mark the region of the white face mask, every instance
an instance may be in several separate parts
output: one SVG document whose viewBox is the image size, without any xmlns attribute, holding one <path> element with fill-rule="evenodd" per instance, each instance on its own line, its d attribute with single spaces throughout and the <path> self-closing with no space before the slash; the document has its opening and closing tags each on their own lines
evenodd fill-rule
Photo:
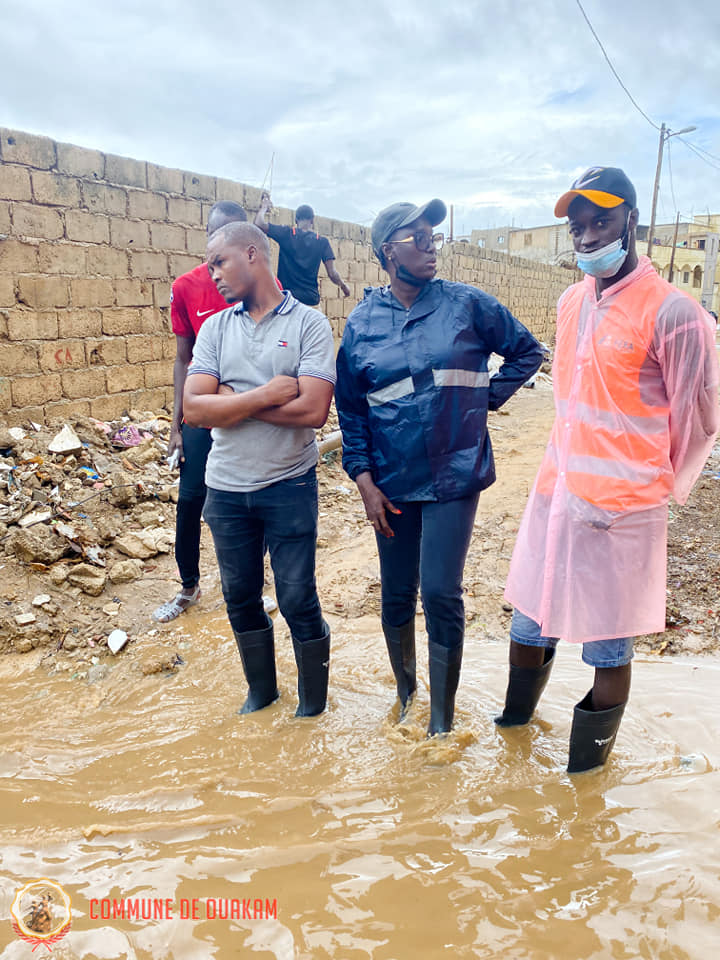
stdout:
<svg viewBox="0 0 720 960">
<path fill-rule="evenodd" d="M 583 272 L 595 277 L 605 279 L 614 276 L 622 267 L 627 257 L 628 253 L 626 246 L 628 240 L 629 222 L 630 213 L 628 213 L 625 229 L 622 236 L 616 240 L 591 253 L 576 253 L 577 265 Z"/>
</svg>

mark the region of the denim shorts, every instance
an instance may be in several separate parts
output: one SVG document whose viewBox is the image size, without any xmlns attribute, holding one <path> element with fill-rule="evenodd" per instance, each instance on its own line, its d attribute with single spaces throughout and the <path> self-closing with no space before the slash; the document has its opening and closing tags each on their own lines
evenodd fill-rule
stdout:
<svg viewBox="0 0 720 960">
<path fill-rule="evenodd" d="M 590 641 L 582 643 L 582 658 L 585 663 L 595 668 L 612 668 L 626 665 L 632 660 L 634 637 L 621 638 Z M 523 645 L 555 648 L 558 642 L 557 638 L 542 637 L 539 624 L 516 609 L 513 613 L 510 631 L 511 640 Z"/>
</svg>

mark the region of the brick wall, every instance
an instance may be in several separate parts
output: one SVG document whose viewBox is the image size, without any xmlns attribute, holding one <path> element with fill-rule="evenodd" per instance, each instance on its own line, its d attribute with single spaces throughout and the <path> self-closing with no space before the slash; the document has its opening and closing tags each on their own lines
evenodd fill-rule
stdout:
<svg viewBox="0 0 720 960">
<path fill-rule="evenodd" d="M 81 413 L 104 419 L 116 417 L 129 409 L 156 409 L 172 403 L 172 373 L 175 345 L 169 322 L 169 296 L 172 279 L 203 261 L 207 215 L 216 199 L 241 202 L 251 218 L 259 205 L 260 191 L 252 186 L 81 148 L 42 137 L 0 128 L 0 418 L 10 424 Z M 467 244 L 452 244 L 442 254 L 440 276 L 478 284 L 501 300 L 543 340 L 553 338 L 556 297 L 575 277 L 567 271 L 487 252 Z M 368 285 L 383 283 L 386 276 L 371 253 L 368 228 L 317 216 L 316 230 L 330 238 L 337 257 L 336 266 L 353 294 L 344 300 L 321 268 L 321 304 L 339 338 L 347 315 Z M 273 222 L 292 224 L 292 211 L 278 208 Z"/>
</svg>

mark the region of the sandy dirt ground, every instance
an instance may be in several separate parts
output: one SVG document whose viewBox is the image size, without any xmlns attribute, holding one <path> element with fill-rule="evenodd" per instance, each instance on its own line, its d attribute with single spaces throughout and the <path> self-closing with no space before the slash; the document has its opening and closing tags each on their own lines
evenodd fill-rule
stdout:
<svg viewBox="0 0 720 960">
<path fill-rule="evenodd" d="M 113 446 L 111 437 L 120 424 L 100 425 L 84 418 L 70 423 L 82 446 L 73 454 L 51 454 L 47 448 L 63 423 L 27 429 L 21 440 L 0 429 L 0 652 L 22 654 L 41 649 L 43 668 L 67 671 L 88 681 L 101 676 L 113 657 L 106 642 L 113 629 L 123 629 L 130 639 L 118 657 L 128 658 L 144 673 L 175 670 L 182 661 L 176 642 L 186 623 L 223 607 L 210 533 L 203 525 L 201 599 L 193 613 L 165 626 L 152 622 L 151 612 L 180 589 L 172 550 L 177 476 L 165 466 L 164 455 L 169 422 L 166 417 L 141 412 L 130 416 L 142 439 L 140 446 L 124 449 Z M 533 389 L 522 389 L 500 412 L 491 414 L 489 424 L 499 480 L 481 496 L 466 568 L 466 616 L 468 636 L 505 638 L 511 615 L 501 596 L 518 525 L 553 419 L 552 386 L 541 378 Z M 661 655 L 716 652 L 719 646 L 720 602 L 720 449 L 717 445 L 686 507 L 672 506 L 669 538 L 667 630 L 663 634 L 639 639 L 639 649 Z M 317 562 L 318 589 L 325 612 L 357 632 L 379 633 L 380 583 L 375 542 L 356 489 L 341 468 L 339 450 L 323 456 L 319 465 L 320 513 Z M 273 596 L 272 578 L 268 568 L 266 592 Z M 332 417 L 323 435 L 337 426 Z"/>
</svg>

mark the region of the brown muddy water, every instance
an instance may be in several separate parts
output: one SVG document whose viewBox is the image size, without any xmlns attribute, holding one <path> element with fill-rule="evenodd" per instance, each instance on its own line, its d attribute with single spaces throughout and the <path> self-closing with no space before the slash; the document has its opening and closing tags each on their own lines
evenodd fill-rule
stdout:
<svg viewBox="0 0 720 960">
<path fill-rule="evenodd" d="M 393 685 L 375 618 L 336 622 L 329 709 L 321 718 L 295 720 L 295 668 L 287 632 L 278 624 L 280 701 L 258 714 L 239 718 L 234 712 L 245 697 L 241 666 L 223 614 L 187 614 L 179 645 L 186 664 L 171 676 L 143 676 L 118 658 L 113 669 L 95 683 L 36 667 L 38 656 L 9 657 L 0 663 L 2 686 L 0 873 L 0 948 L 9 960 L 49 954 L 17 938 L 9 919 L 16 890 L 44 876 L 61 885 L 72 900 L 72 928 L 51 950 L 57 958 L 302 958 L 343 960 L 468 957 L 534 960 L 630 958 L 707 960 L 718 956 L 720 899 L 720 724 L 716 709 L 720 659 L 636 659 L 633 695 L 611 761 L 604 770 L 570 778 L 564 770 L 572 706 L 590 686 L 590 672 L 574 647 L 564 646 L 535 721 L 527 728 L 501 732 L 491 723 L 504 695 L 506 646 L 469 633 L 454 734 L 444 742 L 425 742 L 429 695 L 423 681 L 410 719 L 400 727 L 393 722 Z M 101 918 L 102 902 L 143 899 L 169 900 L 164 915 L 148 920 Z M 421 676 L 426 677 L 426 652 L 421 645 Z"/>
</svg>

